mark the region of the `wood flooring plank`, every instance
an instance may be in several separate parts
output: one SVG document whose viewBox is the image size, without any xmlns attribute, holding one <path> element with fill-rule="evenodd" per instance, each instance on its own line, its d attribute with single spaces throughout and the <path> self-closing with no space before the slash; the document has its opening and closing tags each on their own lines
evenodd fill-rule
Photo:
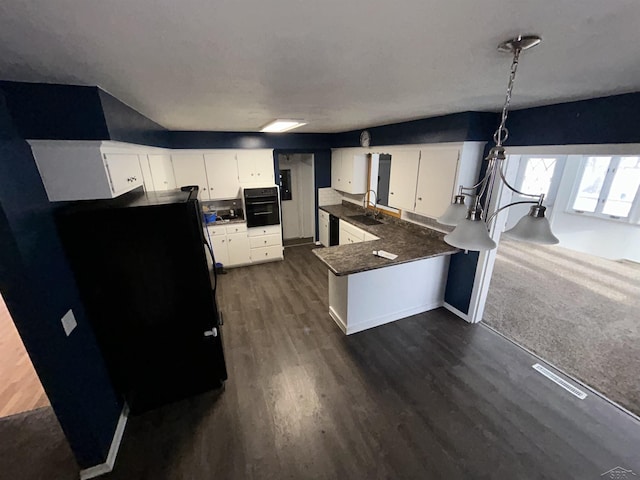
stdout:
<svg viewBox="0 0 640 480">
<path fill-rule="evenodd" d="M 115 471 L 105 477 L 112 480 L 136 478 L 157 480 L 190 478 L 259 479 L 426 479 L 516 478 L 521 479 L 575 479 L 600 478 L 600 474 L 618 465 L 640 472 L 637 446 L 640 442 L 640 424 L 600 398 L 591 395 L 584 401 L 577 400 L 530 368 L 536 359 L 483 326 L 467 324 L 445 310 L 440 309 L 346 337 L 329 317 L 326 269 L 311 252 L 312 246 L 287 247 L 284 262 L 231 269 L 219 279 L 218 299 L 226 321 L 222 329 L 229 375 L 224 392 L 209 393 L 130 419 Z"/>
</svg>

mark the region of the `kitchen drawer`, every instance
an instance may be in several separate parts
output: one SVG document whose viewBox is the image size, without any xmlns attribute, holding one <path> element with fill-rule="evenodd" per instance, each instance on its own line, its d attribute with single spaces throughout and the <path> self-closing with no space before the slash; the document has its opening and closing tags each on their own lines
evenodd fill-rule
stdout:
<svg viewBox="0 0 640 480">
<path fill-rule="evenodd" d="M 329 221 L 329 213 L 323 210 L 319 210 L 319 217 L 320 219 L 324 219 L 327 221 Z"/>
<path fill-rule="evenodd" d="M 280 224 L 276 225 L 273 225 L 261 227 L 248 228 L 248 236 L 251 237 L 267 235 L 273 235 L 277 234 L 280 235 L 281 229 Z"/>
<path fill-rule="evenodd" d="M 279 234 L 275 235 L 264 235 L 256 237 L 250 237 L 250 246 L 252 249 L 256 248 L 274 246 L 278 245 L 280 246 L 282 245 L 280 235 Z"/>
<path fill-rule="evenodd" d="M 226 230 L 225 226 L 221 225 L 217 226 L 207 226 L 208 232 L 211 237 L 215 236 L 226 235 Z"/>
<path fill-rule="evenodd" d="M 246 223 L 238 223 L 226 226 L 226 233 L 228 234 L 232 234 L 236 233 L 245 232 L 247 231 L 247 227 Z"/>
<path fill-rule="evenodd" d="M 283 257 L 282 247 L 278 245 L 276 246 L 271 246 L 251 249 L 251 261 L 254 263 L 264 261 L 279 259 Z"/>
</svg>

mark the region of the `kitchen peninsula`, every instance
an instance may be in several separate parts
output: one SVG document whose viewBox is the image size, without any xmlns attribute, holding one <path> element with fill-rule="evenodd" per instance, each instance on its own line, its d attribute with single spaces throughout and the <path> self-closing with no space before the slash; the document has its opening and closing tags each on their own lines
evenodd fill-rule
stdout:
<svg viewBox="0 0 640 480">
<path fill-rule="evenodd" d="M 374 240 L 316 249 L 312 252 L 328 266 L 329 296 L 329 314 L 346 335 L 351 334 L 442 306 L 450 256 L 459 250 L 445 243 L 441 232 L 383 215 L 380 224 L 366 225 L 357 220 L 357 215 L 362 215 L 362 209 L 347 202 L 342 204 L 319 207 L 324 211 L 378 238 Z M 372 253 L 378 249 L 398 255 L 394 260 L 379 257 Z"/>
</svg>

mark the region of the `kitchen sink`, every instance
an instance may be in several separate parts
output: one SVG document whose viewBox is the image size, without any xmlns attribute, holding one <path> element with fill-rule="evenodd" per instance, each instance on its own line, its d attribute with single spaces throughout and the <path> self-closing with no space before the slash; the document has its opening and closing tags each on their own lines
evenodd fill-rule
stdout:
<svg viewBox="0 0 640 480">
<path fill-rule="evenodd" d="M 360 215 L 352 215 L 347 217 L 365 225 L 378 225 L 384 223 L 380 221 L 379 221 L 372 217 L 362 214 L 358 214 Z"/>
</svg>

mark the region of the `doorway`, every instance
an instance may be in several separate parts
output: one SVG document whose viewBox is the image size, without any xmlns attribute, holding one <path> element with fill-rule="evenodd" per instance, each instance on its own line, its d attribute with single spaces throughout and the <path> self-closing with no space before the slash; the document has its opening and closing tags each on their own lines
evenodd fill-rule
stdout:
<svg viewBox="0 0 640 480">
<path fill-rule="evenodd" d="M 33 410 L 50 405 L 49 401 L 47 396 L 11 317 L 7 307 L 0 294 L 0 418 L 9 416 Z"/>
<path fill-rule="evenodd" d="M 315 210 L 314 179 L 314 154 L 278 154 L 278 167 L 280 174 L 279 182 L 280 186 L 283 234 L 284 246 L 296 245 L 306 243 L 312 243 L 315 235 Z"/>
</svg>

